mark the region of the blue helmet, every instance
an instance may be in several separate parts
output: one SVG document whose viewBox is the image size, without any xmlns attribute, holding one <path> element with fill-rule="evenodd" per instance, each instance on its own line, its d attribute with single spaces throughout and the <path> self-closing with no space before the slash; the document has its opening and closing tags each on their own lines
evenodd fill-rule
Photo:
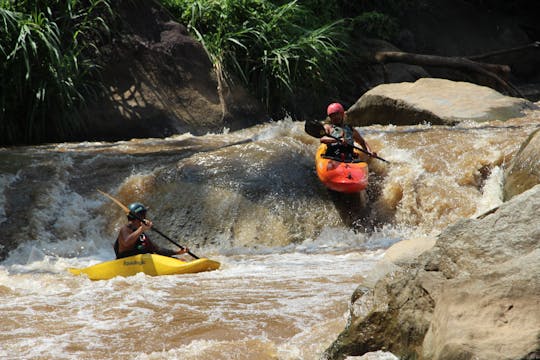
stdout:
<svg viewBox="0 0 540 360">
<path fill-rule="evenodd" d="M 136 202 L 135 203 L 131 203 L 128 207 L 130 211 L 131 212 L 127 215 L 130 220 L 136 219 L 138 217 L 133 216 L 133 214 L 137 215 L 140 218 L 144 219 L 146 215 L 147 209 L 142 203 Z"/>
</svg>

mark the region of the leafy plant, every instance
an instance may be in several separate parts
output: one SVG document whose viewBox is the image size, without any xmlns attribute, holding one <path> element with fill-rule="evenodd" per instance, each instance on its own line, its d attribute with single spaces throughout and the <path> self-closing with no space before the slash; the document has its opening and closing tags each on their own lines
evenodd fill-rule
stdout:
<svg viewBox="0 0 540 360">
<path fill-rule="evenodd" d="M 387 40 L 392 40 L 398 32 L 398 27 L 397 22 L 390 17 L 382 13 L 375 11 L 368 12 L 365 12 L 353 19 L 353 27 L 355 32 L 359 32 L 366 36 L 375 37 Z"/>
<path fill-rule="evenodd" d="M 266 106 L 269 111 L 274 114 L 283 113 L 295 105 L 294 93 L 307 88 L 314 93 L 322 91 L 328 82 L 339 75 L 345 47 L 346 33 L 341 21 L 326 22 L 323 26 L 319 25 L 323 19 L 310 8 L 302 5 L 297 1 L 279 2 L 256 0 L 165 0 L 163 1 L 195 35 L 204 46 L 213 62 L 220 77 L 230 83 L 235 78 L 241 79 Z M 321 2 L 313 0 L 311 5 Z"/>
<path fill-rule="evenodd" d="M 79 1 L 75 0 L 63 1 L 22 1 L 12 2 L 3 0 L 0 4 L 0 76 L 3 80 L 0 84 L 0 144 L 36 143 L 61 138 L 80 129 L 82 125 L 77 112 L 85 102 L 85 97 L 93 92 L 97 85 L 92 82 L 93 72 L 98 68 L 95 60 L 97 48 L 96 43 L 99 39 L 96 34 L 106 32 L 108 28 L 102 14 L 110 13 L 110 8 L 107 2 L 103 0 Z"/>
</svg>

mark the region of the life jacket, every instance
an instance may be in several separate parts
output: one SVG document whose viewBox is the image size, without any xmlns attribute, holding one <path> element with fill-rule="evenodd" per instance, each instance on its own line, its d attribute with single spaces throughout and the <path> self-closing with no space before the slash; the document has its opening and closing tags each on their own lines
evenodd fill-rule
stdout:
<svg viewBox="0 0 540 360">
<path fill-rule="evenodd" d="M 119 254 L 119 239 L 117 238 L 114 244 L 114 249 L 117 259 L 135 255 L 140 254 L 152 253 L 156 252 L 155 246 L 150 242 L 149 237 L 145 233 L 141 233 L 141 234 L 134 245 L 132 249 L 126 250 Z"/>
<path fill-rule="evenodd" d="M 354 134 L 352 127 L 348 125 L 339 126 L 332 124 L 331 123 L 332 129 L 331 136 L 338 138 L 344 138 L 348 144 L 353 145 L 354 145 L 354 138 L 353 134 Z"/>
<path fill-rule="evenodd" d="M 325 155 L 327 157 L 334 158 L 338 160 L 347 161 L 352 161 L 355 156 L 354 149 L 354 132 L 351 126 L 347 125 L 339 126 L 333 124 L 329 124 L 332 126 L 331 136 L 339 139 L 344 138 L 348 145 L 345 145 L 341 143 L 333 143 L 327 144 L 327 149 Z"/>
</svg>

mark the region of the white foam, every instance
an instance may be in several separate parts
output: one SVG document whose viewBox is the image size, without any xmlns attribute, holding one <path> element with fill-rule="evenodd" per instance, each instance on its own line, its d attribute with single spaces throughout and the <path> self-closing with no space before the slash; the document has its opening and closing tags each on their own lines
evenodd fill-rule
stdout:
<svg viewBox="0 0 540 360">
<path fill-rule="evenodd" d="M 296 124 L 293 122 L 291 117 L 285 117 L 285 118 L 276 122 L 271 123 L 262 127 L 260 131 L 253 137 L 254 141 L 260 141 L 269 140 L 282 137 L 291 136 L 291 130 L 296 128 Z"/>
<path fill-rule="evenodd" d="M 476 212 L 472 217 L 476 217 L 502 204 L 503 199 L 504 172 L 499 166 L 493 168 L 489 176 L 486 180 L 482 190 L 482 196 L 478 203 Z"/>
</svg>

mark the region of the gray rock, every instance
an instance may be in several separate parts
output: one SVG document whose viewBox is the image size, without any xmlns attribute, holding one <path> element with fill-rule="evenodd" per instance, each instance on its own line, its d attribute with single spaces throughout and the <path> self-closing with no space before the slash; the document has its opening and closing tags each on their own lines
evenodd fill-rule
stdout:
<svg viewBox="0 0 540 360">
<path fill-rule="evenodd" d="M 348 121 L 355 126 L 364 126 L 374 124 L 415 125 L 413 124 L 430 123 L 436 125 L 452 125 L 464 121 L 475 121 L 479 122 L 495 120 L 505 120 L 524 116 L 524 110 L 535 108 L 534 104 L 527 100 L 505 96 L 490 88 L 465 82 L 456 82 L 442 79 L 424 78 L 412 83 L 408 82 L 380 85 L 367 92 L 347 111 Z"/>
<path fill-rule="evenodd" d="M 523 144 L 518 152 L 511 162 L 509 167 L 505 171 L 504 195 L 504 199 L 508 200 L 521 193 L 540 183 L 540 136 L 538 130 L 535 130 Z"/>
<path fill-rule="evenodd" d="M 439 236 L 433 249 L 422 254 L 417 260 L 388 274 L 373 287 L 360 287 L 351 300 L 349 321 L 345 329 L 323 356 L 327 359 L 342 359 L 348 355 L 356 356 L 376 350 L 390 351 L 401 359 L 523 359 L 534 358 L 540 354 L 540 252 L 538 245 L 540 230 L 537 215 L 540 210 L 540 186 L 536 186 L 500 206 L 497 211 L 482 218 L 462 220 L 444 230 Z"/>
</svg>

